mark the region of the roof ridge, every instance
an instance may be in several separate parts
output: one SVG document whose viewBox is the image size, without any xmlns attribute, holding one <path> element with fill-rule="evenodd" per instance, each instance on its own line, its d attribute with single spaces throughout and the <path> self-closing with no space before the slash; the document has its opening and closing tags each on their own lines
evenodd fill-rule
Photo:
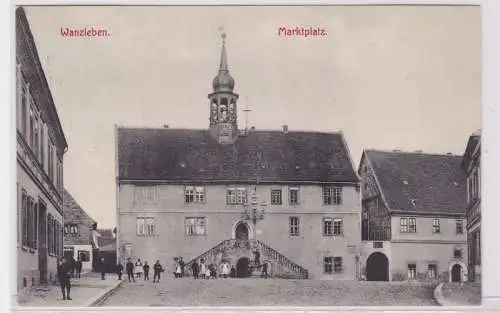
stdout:
<svg viewBox="0 0 500 313">
<path fill-rule="evenodd" d="M 368 153 L 369 152 L 377 152 L 391 154 L 410 154 L 417 155 L 436 156 L 457 157 L 461 157 L 463 156 L 459 154 L 449 153 L 439 153 L 435 152 L 415 151 L 410 151 L 397 149 L 393 150 L 375 149 L 365 149 L 364 151 Z"/>
</svg>

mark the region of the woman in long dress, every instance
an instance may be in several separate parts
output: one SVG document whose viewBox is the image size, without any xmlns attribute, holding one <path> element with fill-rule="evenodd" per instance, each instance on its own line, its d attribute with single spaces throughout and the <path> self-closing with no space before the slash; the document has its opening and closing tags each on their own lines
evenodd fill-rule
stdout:
<svg viewBox="0 0 500 313">
<path fill-rule="evenodd" d="M 178 278 L 182 277 L 181 274 L 182 274 L 181 265 L 179 264 L 177 264 L 176 271 L 176 278 Z"/>
<path fill-rule="evenodd" d="M 230 272 L 229 266 L 227 262 L 223 263 L 222 268 L 222 274 L 224 278 L 227 278 Z"/>
<path fill-rule="evenodd" d="M 143 270 L 143 265 L 140 259 L 138 258 L 135 264 L 135 270 L 137 278 L 140 278 L 142 274 Z"/>
<path fill-rule="evenodd" d="M 204 260 L 201 260 L 200 265 L 200 271 L 201 279 L 205 279 L 206 277 L 207 266 L 206 265 L 204 262 Z"/>
</svg>

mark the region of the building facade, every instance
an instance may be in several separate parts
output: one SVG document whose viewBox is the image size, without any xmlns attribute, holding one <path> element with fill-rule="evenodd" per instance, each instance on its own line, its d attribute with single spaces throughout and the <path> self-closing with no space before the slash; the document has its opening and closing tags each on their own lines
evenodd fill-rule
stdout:
<svg viewBox="0 0 500 313">
<path fill-rule="evenodd" d="M 466 212 L 469 265 L 470 274 L 469 277 L 472 280 L 480 281 L 481 277 L 481 202 L 481 169 L 480 165 L 481 151 L 481 134 L 478 132 L 469 137 L 465 153 L 463 159 L 462 167 L 467 177 L 467 208 Z"/>
<path fill-rule="evenodd" d="M 38 55 L 34 40 L 23 8 L 17 8 L 16 13 L 16 127 L 17 147 L 17 224 L 18 289 L 47 282 L 55 278 L 57 260 L 63 253 L 63 157 L 67 149 L 67 144 L 49 88 Z"/>
<path fill-rule="evenodd" d="M 96 222 L 87 214 L 68 191 L 64 190 L 63 198 L 64 208 L 64 256 L 76 259 L 79 257 L 82 261 L 82 271 L 87 272 L 92 270 L 93 258 L 93 226 Z"/>
<path fill-rule="evenodd" d="M 467 266 L 465 215 L 466 200 L 465 196 L 466 180 L 460 168 L 461 157 L 452 155 L 432 155 L 419 152 L 412 153 L 396 151 L 391 152 L 383 151 L 367 150 L 363 152 L 359 170 L 362 186 L 362 238 L 364 245 L 362 256 L 363 269 L 367 280 L 431 280 L 460 281 L 466 279 L 468 271 Z"/>
<path fill-rule="evenodd" d="M 223 42 L 219 71 L 212 83 L 213 92 L 208 95 L 210 108 L 209 129 L 132 128 L 116 127 L 117 157 L 117 255 L 122 262 L 129 258 L 152 262 L 158 260 L 170 268 L 174 257 L 182 257 L 188 264 L 194 260 L 220 265 L 224 261 L 235 267 L 238 276 L 247 277 L 253 265 L 255 251 L 259 251 L 262 259 L 270 264 L 271 275 L 285 277 L 320 279 L 355 279 L 360 275 L 359 258 L 361 240 L 359 180 L 342 133 L 326 133 L 289 131 L 287 125 L 278 131 L 240 130 L 237 125 L 238 95 L 234 91 L 235 82 L 229 73 L 225 47 Z"/>
</svg>

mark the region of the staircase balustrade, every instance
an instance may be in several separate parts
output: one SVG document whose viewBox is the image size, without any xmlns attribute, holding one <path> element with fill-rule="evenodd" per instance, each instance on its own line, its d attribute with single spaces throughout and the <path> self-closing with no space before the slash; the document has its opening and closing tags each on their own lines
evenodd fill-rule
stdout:
<svg viewBox="0 0 500 313">
<path fill-rule="evenodd" d="M 185 264 L 185 273 L 188 275 L 192 275 L 191 265 L 195 260 L 199 263 L 202 258 L 208 264 L 212 263 L 219 254 L 223 256 L 227 254 L 229 250 L 245 248 L 243 249 L 250 249 L 253 247 L 258 247 L 262 255 L 268 259 L 271 259 L 271 267 L 272 275 L 278 277 L 300 279 L 308 279 L 308 271 L 285 256 L 273 248 L 258 240 L 245 240 L 229 239 L 223 241 Z"/>
</svg>

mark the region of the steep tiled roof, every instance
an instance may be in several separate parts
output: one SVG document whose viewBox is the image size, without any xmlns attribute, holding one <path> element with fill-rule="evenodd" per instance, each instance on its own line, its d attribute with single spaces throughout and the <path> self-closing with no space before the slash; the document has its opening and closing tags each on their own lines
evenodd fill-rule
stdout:
<svg viewBox="0 0 500 313">
<path fill-rule="evenodd" d="M 220 144 L 213 138 L 208 130 L 176 129 L 118 128 L 117 134 L 118 146 L 119 178 L 125 180 L 199 181 L 203 182 L 220 181 L 248 182 L 257 180 L 261 182 L 288 181 L 333 182 L 357 182 L 358 178 L 353 167 L 348 150 L 341 133 L 258 131 L 252 130 L 245 136 L 239 136 L 233 144 Z"/>
<path fill-rule="evenodd" d="M 82 209 L 82 208 L 76 201 L 70 193 L 64 188 L 63 198 L 64 208 L 63 207 L 64 219 L 65 223 L 84 223 L 90 227 L 96 222 Z"/>
<path fill-rule="evenodd" d="M 368 150 L 364 152 L 371 165 L 386 201 L 391 211 L 415 212 L 420 213 L 464 214 L 466 206 L 466 183 L 465 176 L 461 169 L 461 156 L 449 155 L 437 155 L 420 153 L 400 152 L 392 152 Z"/>
</svg>

